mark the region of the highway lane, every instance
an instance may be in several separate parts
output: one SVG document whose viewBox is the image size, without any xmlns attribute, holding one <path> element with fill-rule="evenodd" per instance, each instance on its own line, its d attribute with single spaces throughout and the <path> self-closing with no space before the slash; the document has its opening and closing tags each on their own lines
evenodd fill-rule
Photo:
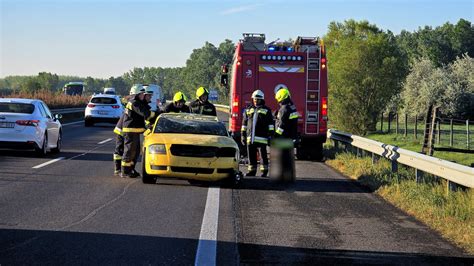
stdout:
<svg viewBox="0 0 474 266">
<path fill-rule="evenodd" d="M 0 264 L 125 264 L 194 264 L 196 256 L 208 191 L 207 185 L 192 185 L 182 180 L 161 180 L 155 185 L 145 185 L 138 179 L 123 179 L 112 175 L 113 169 L 112 161 L 113 141 L 97 144 L 113 137 L 112 126 L 106 124 L 86 129 L 81 123 L 64 127 L 64 152 L 44 158 L 36 158 L 27 152 L 0 153 Z M 385 263 L 450 264 L 469 263 L 472 259 L 425 226 L 321 163 L 315 162 L 297 161 L 298 182 L 285 186 L 273 184 L 262 178 L 248 178 L 241 189 L 220 188 L 217 235 L 217 264 L 260 263 L 296 264 L 303 263 Z M 31 167 L 59 157 L 64 159 L 38 169 Z"/>
</svg>

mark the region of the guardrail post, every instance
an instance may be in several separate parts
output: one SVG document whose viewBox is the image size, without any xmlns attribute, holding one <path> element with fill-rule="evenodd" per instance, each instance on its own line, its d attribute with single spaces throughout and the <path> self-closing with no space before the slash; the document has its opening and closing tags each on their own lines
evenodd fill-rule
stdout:
<svg viewBox="0 0 474 266">
<path fill-rule="evenodd" d="M 384 115 L 382 111 L 381 116 L 381 120 L 380 129 L 381 133 L 383 133 L 383 129 Z"/>
<path fill-rule="evenodd" d="M 339 149 L 339 141 L 335 140 L 333 140 L 334 146 L 336 150 Z"/>
<path fill-rule="evenodd" d="M 449 191 L 457 191 L 458 189 L 458 185 L 456 183 L 452 182 L 449 180 L 447 180 L 447 193 L 449 193 Z"/>
<path fill-rule="evenodd" d="M 467 148 L 469 151 L 470 147 L 470 136 L 469 132 L 470 134 L 469 130 L 470 132 L 469 127 L 469 120 L 466 120 L 466 131 L 467 135 L 466 133 L 467 141 Z"/>
<path fill-rule="evenodd" d="M 453 132 L 453 119 L 450 119 L 450 145 L 449 143 L 450 147 L 453 147 L 453 137 L 454 139 Z"/>
<path fill-rule="evenodd" d="M 407 116 L 406 112 L 404 116 L 405 120 L 404 127 L 405 125 L 404 137 L 407 137 L 408 129 L 408 114 Z"/>
<path fill-rule="evenodd" d="M 378 160 L 377 154 L 372 152 L 371 154 L 372 164 L 375 164 Z"/>
<path fill-rule="evenodd" d="M 423 171 L 419 170 L 420 169 L 415 169 L 416 183 L 422 183 L 423 175 L 424 174 Z"/>
<path fill-rule="evenodd" d="M 398 162 L 395 160 L 391 160 L 391 171 L 394 173 L 398 172 Z"/>
<path fill-rule="evenodd" d="M 416 141 L 417 137 L 417 125 L 418 119 L 417 115 L 415 115 L 415 119 L 414 132 L 414 138 Z"/>
</svg>

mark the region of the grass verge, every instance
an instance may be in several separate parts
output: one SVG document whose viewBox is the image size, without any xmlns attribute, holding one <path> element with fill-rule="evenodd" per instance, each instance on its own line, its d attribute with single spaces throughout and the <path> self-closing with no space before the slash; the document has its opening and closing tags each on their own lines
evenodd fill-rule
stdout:
<svg viewBox="0 0 474 266">
<path fill-rule="evenodd" d="M 41 90 L 36 92 L 20 92 L 4 96 L 10 98 L 22 98 L 35 99 L 39 99 L 43 101 L 47 104 L 50 109 L 57 109 L 78 107 L 85 107 L 89 101 L 89 97 L 83 96 L 72 96 L 58 93 L 54 93 L 50 91 L 45 90 Z"/>
<path fill-rule="evenodd" d="M 399 173 L 392 173 L 389 161 L 381 159 L 373 165 L 370 157 L 357 157 L 350 153 L 338 153 L 332 145 L 328 150 L 328 157 L 327 164 L 346 175 L 357 180 L 394 205 L 415 217 L 443 235 L 447 239 L 455 243 L 474 256 L 474 194 L 473 190 L 450 192 L 446 190 L 447 182 L 434 176 L 426 175 L 422 184 L 415 182 L 414 170 L 399 167 Z"/>
</svg>

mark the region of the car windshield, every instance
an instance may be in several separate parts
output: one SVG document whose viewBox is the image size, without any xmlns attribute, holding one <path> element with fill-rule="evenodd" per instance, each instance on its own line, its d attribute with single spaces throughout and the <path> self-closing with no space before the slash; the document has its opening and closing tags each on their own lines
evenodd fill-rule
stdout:
<svg viewBox="0 0 474 266">
<path fill-rule="evenodd" d="M 10 113 L 20 113 L 31 114 L 33 113 L 35 108 L 33 104 L 19 103 L 0 103 L 0 114 L 1 112 Z"/>
<path fill-rule="evenodd" d="M 115 104 L 117 103 L 116 99 L 107 97 L 96 97 L 91 99 L 91 103 L 100 104 Z"/>
<path fill-rule="evenodd" d="M 173 133 L 196 134 L 214 135 L 223 136 L 227 136 L 227 131 L 223 123 L 216 121 L 185 120 L 181 118 L 176 118 L 167 116 L 165 117 L 161 116 L 158 120 L 155 128 L 154 133 Z"/>
</svg>

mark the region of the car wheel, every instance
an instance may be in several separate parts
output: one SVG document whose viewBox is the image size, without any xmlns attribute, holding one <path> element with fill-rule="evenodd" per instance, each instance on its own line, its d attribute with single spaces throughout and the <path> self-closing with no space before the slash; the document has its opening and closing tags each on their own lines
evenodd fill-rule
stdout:
<svg viewBox="0 0 474 266">
<path fill-rule="evenodd" d="M 57 144 L 56 148 L 52 149 L 52 152 L 55 153 L 59 153 L 61 149 L 62 143 L 62 133 L 60 130 L 58 137 Z"/>
<path fill-rule="evenodd" d="M 146 169 L 146 162 L 145 155 L 144 155 L 142 159 L 142 182 L 145 184 L 155 184 L 157 179 L 157 178 L 151 175 L 147 174 Z M 146 149 L 144 149 L 144 153 L 143 154 L 146 154 Z"/>
<path fill-rule="evenodd" d="M 43 144 L 42 142 L 42 147 L 40 148 L 36 148 L 35 150 L 38 155 L 42 157 L 46 155 L 47 151 L 48 137 L 46 133 L 44 136 Z"/>
<path fill-rule="evenodd" d="M 89 127 L 93 126 L 93 122 L 90 120 L 86 120 L 84 121 L 85 123 L 84 122 L 85 127 Z"/>
</svg>

